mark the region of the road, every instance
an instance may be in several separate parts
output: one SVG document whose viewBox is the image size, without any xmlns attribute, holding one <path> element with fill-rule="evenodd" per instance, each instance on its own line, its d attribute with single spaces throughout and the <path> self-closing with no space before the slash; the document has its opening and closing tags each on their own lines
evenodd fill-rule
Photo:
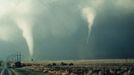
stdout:
<svg viewBox="0 0 134 75">
<path fill-rule="evenodd" d="M 0 75 L 12 75 L 12 72 L 7 68 L 6 68 L 2 70 Z"/>
<path fill-rule="evenodd" d="M 42 72 L 38 72 L 30 71 L 23 69 L 18 69 L 16 70 L 9 68 L 8 69 L 7 62 L 3 62 L 1 67 L 0 68 L 0 75 L 49 75 L 47 74 Z"/>
<path fill-rule="evenodd" d="M 7 66 L 7 63 L 5 62 L 4 61 L 1 68 L 2 68 L 0 75 L 13 75 L 11 71 Z"/>
</svg>

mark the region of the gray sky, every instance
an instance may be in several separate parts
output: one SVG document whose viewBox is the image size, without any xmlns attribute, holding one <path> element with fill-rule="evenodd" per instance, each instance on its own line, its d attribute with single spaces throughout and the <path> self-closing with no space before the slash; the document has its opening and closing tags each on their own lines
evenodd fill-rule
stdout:
<svg viewBox="0 0 134 75">
<path fill-rule="evenodd" d="M 24 59 L 28 59 L 31 57 L 35 58 L 33 59 L 44 60 L 48 60 L 71 59 L 80 59 L 103 58 L 132 58 L 134 57 L 133 52 L 134 54 L 134 45 L 133 47 L 134 42 L 133 37 L 134 39 L 134 20 L 134 1 L 132 0 L 123 0 L 125 1 L 119 0 L 35 0 L 37 1 L 29 0 L 11 0 L 13 1 L 7 0 L 0 0 L 0 59 L 6 58 L 6 57 L 16 53 L 17 52 L 22 52 L 23 56 Z"/>
</svg>

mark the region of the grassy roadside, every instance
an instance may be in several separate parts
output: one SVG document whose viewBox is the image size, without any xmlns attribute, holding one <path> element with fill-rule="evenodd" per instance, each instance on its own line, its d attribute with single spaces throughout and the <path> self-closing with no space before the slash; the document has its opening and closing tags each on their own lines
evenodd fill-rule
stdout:
<svg viewBox="0 0 134 75">
<path fill-rule="evenodd" d="M 31 70 L 19 68 L 15 69 L 14 69 L 17 74 L 20 75 L 51 75 L 46 73 L 40 72 L 36 72 Z"/>
</svg>

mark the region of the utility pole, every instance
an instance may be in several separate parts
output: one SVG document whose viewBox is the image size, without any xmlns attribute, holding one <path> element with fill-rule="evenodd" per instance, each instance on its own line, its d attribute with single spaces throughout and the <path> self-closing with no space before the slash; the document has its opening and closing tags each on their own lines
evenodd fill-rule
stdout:
<svg viewBox="0 0 134 75">
<path fill-rule="evenodd" d="M 21 51 L 19 54 L 19 51 L 16 55 L 16 62 L 21 62 Z"/>
<path fill-rule="evenodd" d="M 19 62 L 21 62 L 21 51 L 19 54 Z"/>
</svg>

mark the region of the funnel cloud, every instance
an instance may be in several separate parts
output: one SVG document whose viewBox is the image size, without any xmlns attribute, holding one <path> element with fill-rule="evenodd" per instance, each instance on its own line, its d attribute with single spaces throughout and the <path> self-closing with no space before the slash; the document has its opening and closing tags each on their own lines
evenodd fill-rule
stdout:
<svg viewBox="0 0 134 75">
<path fill-rule="evenodd" d="M 30 22 L 23 19 L 18 19 L 17 20 L 16 19 L 17 25 L 22 32 L 22 34 L 28 46 L 29 51 L 31 58 L 33 55 L 33 40 L 32 31 L 32 27 L 31 23 L 28 23 Z"/>
<path fill-rule="evenodd" d="M 92 28 L 94 21 L 95 17 L 95 13 L 93 9 L 89 7 L 85 8 L 83 8 L 82 12 L 84 16 L 88 23 L 88 33 L 87 42 L 88 44 L 88 40 L 90 36 L 92 29 Z"/>
<path fill-rule="evenodd" d="M 23 0 L 25 1 L 19 0 L 21 1 L 13 0 L 14 1 L 6 0 L 0 0 L 0 24 L 3 25 L 3 29 L 2 27 L 0 31 L 3 31 L 0 33 L 1 37 L 0 39 L 4 41 L 12 40 L 11 39 L 11 37 L 6 35 L 13 35 L 11 34 L 16 33 L 15 28 L 14 30 L 10 28 L 12 27 L 9 26 L 13 25 L 17 25 L 18 29 L 20 29 L 22 33 L 22 35 L 25 40 L 28 47 L 30 56 L 32 57 L 34 52 L 33 51 L 33 45 L 34 47 L 33 43 L 32 28 L 32 23 L 33 25 L 32 21 L 33 13 L 30 12 L 33 12 L 32 7 L 31 9 L 32 5 L 31 0 Z M 6 27 L 8 28 L 5 28 L 4 24 L 6 24 Z M 6 29 L 9 28 L 9 30 Z M 3 22 L 1 21 L 4 20 Z M 8 33 L 5 33 L 6 32 Z"/>
</svg>

